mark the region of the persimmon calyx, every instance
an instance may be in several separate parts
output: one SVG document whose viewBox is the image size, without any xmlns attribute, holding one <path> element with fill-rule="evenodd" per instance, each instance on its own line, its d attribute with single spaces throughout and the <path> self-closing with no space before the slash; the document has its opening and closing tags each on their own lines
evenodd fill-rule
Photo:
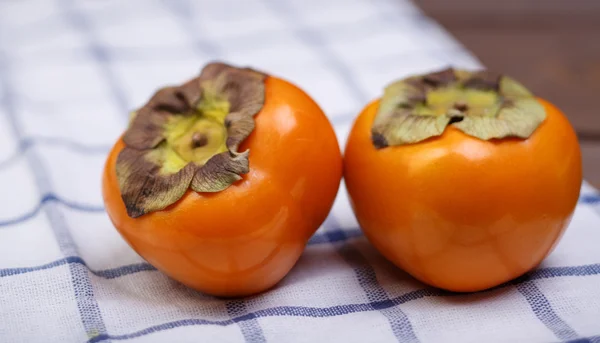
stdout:
<svg viewBox="0 0 600 343">
<path fill-rule="evenodd" d="M 416 143 L 442 134 L 448 125 L 453 125 L 466 134 L 484 140 L 497 139 L 509 137 L 528 138 L 546 118 L 545 109 L 525 87 L 514 79 L 487 71 L 468 71 L 449 68 L 444 70 L 423 75 L 413 76 L 397 81 L 387 86 L 379 106 L 372 128 L 372 143 L 378 149 L 393 146 Z"/>
<path fill-rule="evenodd" d="M 169 87 L 158 90 L 143 107 L 131 114 L 129 126 L 123 136 L 125 146 L 116 159 L 116 173 L 122 198 L 129 216 L 135 218 L 154 211 L 161 210 L 178 201 L 189 188 L 197 192 L 217 192 L 226 189 L 249 171 L 249 151 L 238 152 L 240 145 L 254 129 L 254 117 L 263 107 L 265 99 L 265 74 L 248 68 L 238 68 L 220 63 L 210 63 L 202 70 L 199 76 L 177 87 Z"/>
</svg>

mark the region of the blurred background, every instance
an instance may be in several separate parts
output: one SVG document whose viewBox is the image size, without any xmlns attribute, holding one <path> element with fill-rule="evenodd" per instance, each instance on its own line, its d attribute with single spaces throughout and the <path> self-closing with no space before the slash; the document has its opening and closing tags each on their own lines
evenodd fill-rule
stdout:
<svg viewBox="0 0 600 343">
<path fill-rule="evenodd" d="M 600 188 L 600 118 L 595 101 L 600 95 L 600 0 L 412 0 L 427 16 L 422 14 L 405 0 L 255 0 L 161 0 L 67 0 L 37 1 L 0 0 L 0 90 L 23 127 L 22 150 L 35 142 L 56 143 L 98 154 L 107 150 L 110 140 L 120 134 L 129 110 L 143 103 L 158 85 L 182 81 L 197 72 L 200 65 L 216 58 L 235 64 L 252 65 L 292 80 L 310 93 L 332 118 L 335 124 L 345 125 L 368 100 L 379 94 L 383 85 L 398 77 L 449 66 L 470 67 L 478 64 L 447 36 L 447 31 L 488 68 L 512 75 L 540 96 L 549 99 L 566 113 L 579 135 L 584 159 L 584 178 Z M 0 162 L 17 160 L 6 142 L 6 153 L 0 153 Z"/>
<path fill-rule="evenodd" d="M 441 24 L 490 69 L 502 71 L 517 78 L 538 95 L 549 99 L 566 113 L 579 135 L 584 161 L 584 177 L 594 185 L 600 187 L 600 94 L 600 1 L 595 0 L 414 0 L 423 11 Z"/>
</svg>

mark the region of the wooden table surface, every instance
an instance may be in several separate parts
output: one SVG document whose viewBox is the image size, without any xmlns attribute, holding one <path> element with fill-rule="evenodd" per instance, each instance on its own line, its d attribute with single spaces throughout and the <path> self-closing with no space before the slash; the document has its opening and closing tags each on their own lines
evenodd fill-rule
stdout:
<svg viewBox="0 0 600 343">
<path fill-rule="evenodd" d="M 600 186 L 600 1 L 591 0 L 414 0 L 417 5 L 449 31 L 490 69 L 504 72 L 518 79 L 530 88 L 534 93 L 551 101 L 565 112 L 578 133 L 584 160 L 584 177 L 596 186 Z"/>
</svg>

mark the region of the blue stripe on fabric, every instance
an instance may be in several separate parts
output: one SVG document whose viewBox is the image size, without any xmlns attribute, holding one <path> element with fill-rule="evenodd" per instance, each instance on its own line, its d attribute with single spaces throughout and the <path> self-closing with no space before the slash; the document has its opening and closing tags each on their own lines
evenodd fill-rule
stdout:
<svg viewBox="0 0 600 343">
<path fill-rule="evenodd" d="M 537 318 L 550 330 L 554 333 L 556 337 L 562 340 L 574 339 L 578 337 L 577 333 L 555 312 L 551 304 L 541 290 L 537 287 L 533 281 L 528 281 L 515 286 L 526 299 Z"/>
<path fill-rule="evenodd" d="M 55 195 L 51 193 L 42 196 L 40 201 L 35 208 L 24 214 L 14 218 L 8 219 L 4 219 L 0 220 L 0 228 L 15 225 L 26 221 L 34 217 L 43 209 L 46 204 L 56 202 L 54 203 L 59 203 L 69 208 L 80 211 L 87 212 L 101 212 L 105 209 L 101 206 L 96 206 L 78 203 L 65 200 L 59 198 Z"/>
<path fill-rule="evenodd" d="M 34 20 L 21 22 L 14 26 L 11 25 L 11 32 L 9 44 L 15 42 L 27 44 L 32 44 L 43 42 L 49 39 L 57 37 L 65 32 L 64 23 L 64 14 L 60 11 L 53 13 L 45 13 L 45 16 Z M 136 12 L 126 11 L 117 11 L 113 8 L 96 8 L 94 11 L 96 17 L 101 17 L 100 21 L 106 26 L 121 22 L 126 19 L 136 19 L 136 14 L 143 13 L 140 11 Z"/>
<path fill-rule="evenodd" d="M 94 296 L 93 288 L 86 268 L 78 264 L 68 263 L 77 306 L 84 329 L 88 336 L 103 334 L 107 332 L 98 304 Z M 63 216 L 59 211 L 54 202 L 48 202 L 43 208 L 62 254 L 68 256 L 78 255 L 76 247 Z M 11 92 L 12 88 L 10 82 L 9 63 L 2 51 L 0 51 L 0 88 L 4 91 L 3 102 L 10 126 L 16 139 L 20 141 L 25 138 L 17 116 L 16 109 Z M 40 195 L 45 194 L 51 194 L 51 184 L 42 162 L 33 150 L 26 156 Z"/>
<path fill-rule="evenodd" d="M 247 320 L 239 321 L 237 322 L 242 332 L 242 334 L 246 342 L 261 343 L 266 343 L 266 339 L 263 331 L 255 315 L 247 312 L 246 304 L 244 300 L 236 300 L 232 301 L 227 301 L 226 306 L 227 312 L 234 322 L 234 318 L 247 318 Z"/>
<path fill-rule="evenodd" d="M 134 274 L 139 272 L 148 271 L 158 271 L 155 267 L 145 262 L 140 262 L 142 263 L 137 263 L 105 270 L 98 271 L 94 271 L 90 270 L 94 275 L 107 279 L 112 279 L 127 275 Z"/>
<path fill-rule="evenodd" d="M 273 0 L 262 0 L 266 5 L 279 15 L 285 17 L 289 22 L 293 23 L 295 35 L 307 46 L 311 48 L 320 55 L 321 59 L 325 62 L 328 69 L 335 72 L 342 82 L 351 93 L 351 97 L 357 101 L 358 104 L 365 104 L 368 100 L 366 93 L 359 85 L 352 71 L 341 58 L 328 48 L 326 44 L 317 31 L 311 30 L 302 23 L 302 20 L 295 10 L 285 1 Z"/>
<path fill-rule="evenodd" d="M 184 326 L 199 325 L 209 325 L 226 326 L 249 320 L 253 320 L 257 318 L 280 316 L 303 317 L 319 318 L 339 316 L 349 314 L 363 312 L 369 312 L 375 309 L 383 309 L 392 307 L 410 301 L 428 296 L 438 295 L 441 292 L 431 289 L 414 291 L 395 298 L 372 303 L 350 304 L 340 305 L 324 308 L 297 306 L 283 306 L 270 308 L 257 311 L 240 316 L 227 320 L 215 320 L 193 319 L 181 320 L 153 326 L 130 334 L 120 335 L 100 335 L 89 340 L 90 343 L 104 341 L 108 339 L 117 340 L 131 339 L 166 330 Z"/>
<path fill-rule="evenodd" d="M 144 271 L 157 271 L 150 263 L 142 262 L 104 270 L 96 271 L 90 269 L 90 272 L 95 275 L 107 279 L 111 279 Z M 0 277 L 4 277 L 32 272 L 57 267 L 69 263 L 81 264 L 87 267 L 87 265 L 78 255 L 65 258 L 43 265 L 31 267 L 0 269 Z M 362 231 L 357 228 L 352 230 L 346 230 L 342 233 L 338 232 L 343 230 L 336 230 L 331 232 L 315 234 L 308 243 L 308 245 L 314 245 L 337 242 L 362 236 Z"/>
<path fill-rule="evenodd" d="M 105 153 L 111 148 L 108 146 L 89 146 L 65 139 L 56 137 L 29 137 L 20 141 L 14 153 L 4 160 L 0 161 L 0 170 L 1 170 L 7 167 L 11 164 L 15 162 L 21 157 L 23 157 L 25 152 L 37 144 L 42 145 L 62 146 L 74 151 L 85 154 Z"/>
<path fill-rule="evenodd" d="M 84 262 L 78 257 L 69 257 L 67 258 L 61 259 L 50 263 L 38 266 L 33 267 L 11 268 L 4 269 L 0 269 L 0 277 L 4 277 L 11 276 L 33 272 L 38 271 L 49 269 L 57 267 L 64 265 L 68 263 L 79 263 L 79 261 Z"/>
<path fill-rule="evenodd" d="M 580 338 L 572 340 L 567 341 L 564 343 L 600 343 L 600 336 L 592 336 L 590 337 Z"/>
<path fill-rule="evenodd" d="M 119 110 L 122 111 L 124 116 L 128 114 L 130 110 L 125 91 L 122 87 L 120 82 L 110 66 L 111 60 L 111 55 L 109 49 L 100 44 L 96 36 L 92 26 L 80 11 L 77 11 L 76 4 L 73 0 L 58 0 L 60 7 L 63 11 L 66 21 L 70 23 L 77 31 L 85 34 L 88 42 L 87 51 L 100 68 L 100 74 L 105 80 L 109 88 L 112 99 L 117 105 Z"/>
<path fill-rule="evenodd" d="M 183 26 L 183 30 L 190 35 L 196 52 L 202 55 L 206 55 L 203 57 L 216 58 L 222 56 L 222 49 L 214 42 L 201 39 L 198 24 L 197 26 L 198 21 L 195 20 L 192 11 L 190 2 L 185 0 L 163 0 L 162 3 L 178 18 L 177 23 Z"/>
<path fill-rule="evenodd" d="M 0 269 L 0 277 L 7 277 L 22 274 L 38 271 L 54 268 L 67 264 L 78 264 L 83 266 L 89 270 L 92 274 L 105 279 L 112 279 L 144 271 L 156 271 L 156 268 L 146 262 L 132 264 L 110 269 L 95 271 L 89 268 L 85 261 L 80 256 L 71 256 L 46 264 L 33 267 L 12 268 Z"/>
<path fill-rule="evenodd" d="M 582 203 L 587 204 L 600 204 L 600 194 L 587 194 L 581 196 L 579 201 Z"/>
<path fill-rule="evenodd" d="M 574 266 L 552 267 L 541 268 L 533 271 L 525 276 L 527 280 L 532 280 L 553 278 L 557 277 L 572 276 L 579 276 L 600 275 L 600 264 L 588 264 L 590 265 Z"/>
<path fill-rule="evenodd" d="M 85 154 L 105 153 L 109 151 L 111 147 L 110 145 L 100 144 L 93 144 L 89 145 L 84 143 L 73 141 L 67 138 L 57 137 L 34 136 L 25 138 L 21 141 L 18 148 L 24 151 L 34 145 L 42 145 L 46 146 L 48 145 L 64 147 L 68 149 L 78 153 Z"/>
<path fill-rule="evenodd" d="M 356 228 L 357 229 L 343 229 L 329 230 L 325 232 L 320 232 L 312 236 L 309 241 L 307 245 L 312 245 L 326 243 L 333 243 L 346 241 L 350 239 L 360 237 L 364 235 L 360 229 Z"/>
<path fill-rule="evenodd" d="M 385 304 L 389 299 L 387 292 L 379 283 L 374 269 L 362 254 L 350 244 L 336 245 L 336 250 L 354 271 L 360 285 L 367 297 L 370 303 L 374 305 L 374 309 L 380 311 L 390 324 L 392 331 L 398 342 L 419 342 L 411 323 L 406 314 L 398 307 L 390 307 L 380 308 L 375 304 Z M 340 229 L 339 223 L 336 222 L 334 216 L 330 215 L 325 223 L 325 227 L 331 225 L 333 228 L 330 240 L 333 242 L 346 240 L 344 231 Z"/>
</svg>

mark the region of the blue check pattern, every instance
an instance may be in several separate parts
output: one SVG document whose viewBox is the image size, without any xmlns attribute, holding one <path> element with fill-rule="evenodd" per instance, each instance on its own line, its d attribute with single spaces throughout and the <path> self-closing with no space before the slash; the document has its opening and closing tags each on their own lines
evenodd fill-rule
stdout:
<svg viewBox="0 0 600 343">
<path fill-rule="evenodd" d="M 478 68 L 481 64 L 434 22 L 422 14 L 412 3 L 401 0 L 323 0 L 119 1 L 30 0 L 0 1 L 0 218 L 0 342 L 198 342 L 450 342 L 600 342 L 600 251 L 596 243 L 600 238 L 600 194 L 585 182 L 573 221 L 559 245 L 538 269 L 516 280 L 484 292 L 469 295 L 444 292 L 419 283 L 383 259 L 366 241 L 353 216 L 343 184 L 330 216 L 311 240 L 298 264 L 278 286 L 268 292 L 248 298 L 224 300 L 197 293 L 168 278 L 137 256 L 116 233 L 103 209 L 99 186 L 100 173 L 110 145 L 125 128 L 129 111 L 144 103 L 157 87 L 178 83 L 197 73 L 203 64 L 215 59 L 255 67 L 294 81 L 312 95 L 327 113 L 343 146 L 353 118 L 364 104 L 381 92 L 382 87 L 395 78 L 448 66 Z"/>
</svg>

